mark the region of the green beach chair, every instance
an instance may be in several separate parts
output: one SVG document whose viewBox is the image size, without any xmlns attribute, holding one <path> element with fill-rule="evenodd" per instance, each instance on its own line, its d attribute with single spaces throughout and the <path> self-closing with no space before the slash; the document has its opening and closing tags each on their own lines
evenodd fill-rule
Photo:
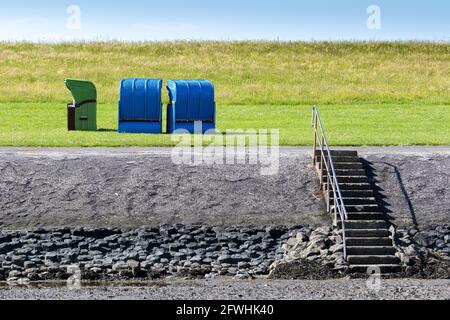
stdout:
<svg viewBox="0 0 450 320">
<path fill-rule="evenodd" d="M 97 131 L 97 93 L 95 85 L 90 81 L 71 79 L 66 79 L 65 82 L 66 87 L 70 90 L 73 96 L 73 102 L 68 104 L 68 131 Z"/>
</svg>

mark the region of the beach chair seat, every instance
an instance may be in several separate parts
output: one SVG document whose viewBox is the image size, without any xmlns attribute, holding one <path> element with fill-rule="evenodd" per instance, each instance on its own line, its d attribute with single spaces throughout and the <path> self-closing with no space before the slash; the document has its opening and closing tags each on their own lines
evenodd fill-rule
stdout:
<svg viewBox="0 0 450 320">
<path fill-rule="evenodd" d="M 161 97 L 162 83 L 162 79 L 125 79 L 121 81 L 119 108 L 119 122 L 118 129 L 119 133 L 162 134 L 162 102 Z"/>
<path fill-rule="evenodd" d="M 97 131 L 97 93 L 95 85 L 90 81 L 71 79 L 65 79 L 65 85 L 71 92 L 74 100 L 67 105 L 68 113 L 68 131 Z"/>
<path fill-rule="evenodd" d="M 214 88 L 213 84 L 209 81 L 205 80 L 169 80 L 167 84 L 167 88 L 169 92 L 170 103 L 167 110 L 167 132 L 172 134 L 175 133 L 201 133 L 214 132 L 216 128 L 216 108 Z M 201 132 L 196 132 L 197 129 Z"/>
</svg>

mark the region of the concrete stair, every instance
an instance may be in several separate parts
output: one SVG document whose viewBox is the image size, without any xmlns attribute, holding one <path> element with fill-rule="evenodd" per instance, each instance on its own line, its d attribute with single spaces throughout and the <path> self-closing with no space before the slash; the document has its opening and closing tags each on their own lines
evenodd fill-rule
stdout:
<svg viewBox="0 0 450 320">
<path fill-rule="evenodd" d="M 373 255 L 390 256 L 395 255 L 396 250 L 394 247 L 390 246 L 363 246 L 365 247 L 357 246 L 348 246 L 347 248 L 347 252 L 349 256 L 356 256 Z"/>
<path fill-rule="evenodd" d="M 347 230 L 352 230 L 371 229 L 381 229 L 388 230 L 387 223 L 386 221 L 382 220 L 348 220 L 346 221 L 345 222 L 345 226 Z M 341 227 L 341 222 L 338 222 L 338 226 Z"/>
<path fill-rule="evenodd" d="M 364 169 L 362 163 L 348 162 L 338 162 L 340 163 L 335 163 L 334 166 L 336 170 L 362 170 Z"/>
<path fill-rule="evenodd" d="M 345 221 L 347 252 L 347 259 L 349 266 L 351 272 L 365 273 L 369 270 L 378 270 L 382 273 L 392 273 L 401 271 L 400 260 L 395 254 L 396 252 L 386 219 L 375 198 L 373 189 L 369 182 L 365 169 L 356 151 L 338 150 L 333 150 L 331 154 L 343 200 L 349 219 Z M 316 168 L 319 174 L 322 174 L 323 187 L 326 185 L 327 177 L 326 173 L 320 171 L 320 152 L 316 152 Z M 334 193 L 329 191 L 331 209 L 335 206 Z M 342 222 L 338 222 L 338 227 L 342 228 Z"/>
<path fill-rule="evenodd" d="M 363 204 L 355 205 L 346 205 L 345 202 L 344 202 L 347 212 L 352 213 L 376 212 L 381 212 L 379 207 L 378 204 L 374 203 Z"/>
<path fill-rule="evenodd" d="M 346 176 L 338 175 L 337 173 L 337 181 L 338 179 L 339 183 L 350 184 L 366 184 L 367 187 L 368 182 L 368 178 L 365 176 Z M 327 176 L 324 176 L 324 181 L 326 177 Z"/>
<path fill-rule="evenodd" d="M 367 220 L 371 221 L 376 220 L 383 220 L 384 218 L 384 214 L 380 212 L 356 212 L 358 213 L 352 212 L 348 212 L 348 219 L 353 220 Z"/>
<path fill-rule="evenodd" d="M 369 183 L 368 182 L 362 183 L 342 183 L 340 180 L 339 185 L 341 192 L 344 191 L 371 191 L 373 192 Z"/>
<path fill-rule="evenodd" d="M 377 203 L 375 198 L 373 197 L 367 197 L 359 196 L 361 197 L 355 196 L 351 197 L 347 197 L 340 192 L 346 205 L 353 205 L 351 206 L 364 205 L 371 204 L 376 205 Z M 334 205 L 334 198 L 330 199 L 331 203 L 331 205 Z M 332 197 L 334 196 L 332 195 L 331 195 Z"/>
<path fill-rule="evenodd" d="M 367 265 L 388 264 L 398 264 L 400 263 L 400 259 L 394 255 L 379 255 L 381 254 L 373 255 L 363 255 L 359 254 L 361 255 L 348 255 L 347 259 L 350 264 L 359 265 Z"/>
<path fill-rule="evenodd" d="M 374 194 L 375 193 L 371 190 L 347 190 L 343 191 L 341 188 L 341 193 L 342 197 L 347 198 L 372 198 Z M 333 191 L 330 191 L 330 197 L 333 197 Z"/>
<path fill-rule="evenodd" d="M 382 274 L 388 274 L 397 273 L 402 271 L 402 269 L 401 265 L 397 264 L 387 264 L 365 265 L 352 265 L 352 263 L 349 267 L 350 272 L 355 273 L 368 273 L 369 270 L 376 270 L 380 272 Z"/>
<path fill-rule="evenodd" d="M 337 176 L 349 176 L 366 177 L 365 170 L 363 169 L 339 169 L 335 167 L 335 172 Z M 324 175 L 325 177 L 325 172 Z"/>
<path fill-rule="evenodd" d="M 388 246 L 392 245 L 392 239 L 388 237 L 354 237 L 356 238 L 351 237 L 347 237 L 347 245 L 350 246 Z"/>
<path fill-rule="evenodd" d="M 351 229 L 347 230 L 346 235 L 348 237 L 356 238 L 361 237 L 387 237 L 391 236 L 389 231 L 382 228 L 378 229 Z"/>
</svg>

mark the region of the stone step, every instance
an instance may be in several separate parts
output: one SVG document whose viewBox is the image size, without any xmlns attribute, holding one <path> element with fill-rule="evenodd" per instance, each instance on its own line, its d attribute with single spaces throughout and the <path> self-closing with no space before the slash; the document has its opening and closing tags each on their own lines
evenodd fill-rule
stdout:
<svg viewBox="0 0 450 320">
<path fill-rule="evenodd" d="M 347 237 L 347 246 L 392 246 L 393 244 L 392 239 L 387 237 Z"/>
<path fill-rule="evenodd" d="M 347 229 L 346 232 L 346 236 L 349 237 L 388 237 L 392 234 L 387 229 L 383 228 L 379 229 Z"/>
<path fill-rule="evenodd" d="M 366 175 L 366 171 L 363 169 L 336 169 L 335 167 L 335 172 L 337 176 L 343 176 L 362 177 L 367 177 Z M 326 168 L 324 168 L 323 177 L 324 178 L 326 178 L 327 177 Z"/>
<path fill-rule="evenodd" d="M 347 261 L 352 265 L 379 265 L 398 264 L 400 263 L 400 259 L 394 255 L 348 255 L 347 257 Z"/>
<path fill-rule="evenodd" d="M 379 207 L 378 204 L 369 204 L 365 205 L 345 205 L 346 209 L 348 213 L 353 212 L 381 212 Z"/>
<path fill-rule="evenodd" d="M 347 246 L 347 254 L 350 255 L 395 255 L 396 251 L 396 249 L 392 246 Z"/>
<path fill-rule="evenodd" d="M 373 197 L 347 197 L 343 196 L 343 201 L 345 205 L 372 205 L 377 204 L 376 199 Z M 331 205 L 334 205 L 334 199 L 333 197 L 330 201 Z"/>
<path fill-rule="evenodd" d="M 387 222 L 384 220 L 347 220 L 346 222 L 345 220 L 345 225 L 346 229 L 384 229 L 382 228 L 387 229 Z M 338 223 L 339 227 L 343 224 L 339 221 Z"/>
<path fill-rule="evenodd" d="M 385 264 L 381 265 L 350 265 L 348 270 L 352 273 L 368 273 L 373 274 L 373 270 L 379 270 L 380 273 L 383 274 L 397 273 L 402 271 L 402 267 L 400 265 L 396 264 Z"/>
<path fill-rule="evenodd" d="M 350 220 L 383 220 L 385 219 L 385 215 L 383 213 L 379 212 L 360 212 L 356 213 L 352 212 L 349 212 L 347 213 L 349 221 Z"/>
<path fill-rule="evenodd" d="M 372 191 L 372 187 L 371 186 L 368 182 L 362 183 L 349 183 L 339 182 L 339 187 L 341 191 Z"/>
<path fill-rule="evenodd" d="M 359 170 L 364 170 L 363 164 L 360 162 L 338 162 L 340 163 L 335 163 L 334 166 L 336 170 L 348 169 Z"/>
<path fill-rule="evenodd" d="M 357 156 L 332 156 L 333 163 L 337 164 L 338 163 L 361 163 L 361 159 Z M 318 156 L 316 158 L 316 163 L 319 163 L 321 158 L 322 157 Z M 329 159 L 328 158 L 326 155 L 325 160 L 325 161 Z"/>
<path fill-rule="evenodd" d="M 366 175 L 360 176 L 339 176 L 338 174 L 337 179 L 338 183 L 341 184 L 353 183 L 360 184 L 368 184 L 368 179 Z M 324 182 L 326 182 L 325 179 Z"/>
<path fill-rule="evenodd" d="M 374 192 L 371 190 L 351 190 L 345 191 L 341 190 L 341 193 L 342 197 L 347 198 L 373 198 L 374 196 Z M 334 198 L 334 194 L 332 190 L 328 193 L 330 194 L 330 198 Z"/>
<path fill-rule="evenodd" d="M 357 151 L 347 150 L 331 150 L 330 152 L 332 157 L 337 156 L 351 156 L 356 157 L 358 156 L 358 152 Z M 321 155 L 321 150 L 316 150 L 315 156 L 319 156 Z"/>
</svg>

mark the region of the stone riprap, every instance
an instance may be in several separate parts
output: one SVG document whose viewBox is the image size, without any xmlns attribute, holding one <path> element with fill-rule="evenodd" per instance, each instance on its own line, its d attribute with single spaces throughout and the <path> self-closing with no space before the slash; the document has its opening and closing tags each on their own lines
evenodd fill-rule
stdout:
<svg viewBox="0 0 450 320">
<path fill-rule="evenodd" d="M 108 279 L 155 278 L 171 276 L 186 277 L 204 277 L 227 276 L 248 277 L 267 274 L 269 267 L 274 260 L 282 258 L 283 254 L 282 245 L 288 238 L 304 227 L 224 227 L 177 225 L 164 225 L 157 228 L 150 228 L 131 231 L 124 231 L 117 229 L 102 229 L 64 228 L 48 230 L 41 229 L 32 231 L 0 232 L 0 280 L 18 281 L 65 280 L 78 272 L 82 279 L 87 280 Z"/>
<path fill-rule="evenodd" d="M 343 239 L 340 231 L 329 227 L 320 227 L 313 230 L 307 229 L 300 230 L 283 245 L 284 257 L 275 261 L 269 268 L 271 277 L 276 278 L 286 278 L 309 279 L 313 280 L 318 279 L 325 279 L 341 277 L 348 273 L 348 264 L 344 258 L 343 247 Z"/>
<path fill-rule="evenodd" d="M 54 280 L 66 280 L 78 274 L 82 280 L 117 280 L 177 277 L 188 278 L 213 278 L 220 276 L 247 278 L 269 275 L 273 278 L 318 279 L 338 278 L 348 275 L 348 266 L 343 257 L 341 233 L 329 227 L 312 228 L 308 226 L 230 227 L 195 226 L 189 225 L 164 225 L 157 228 L 146 228 L 130 231 L 115 229 L 61 228 L 57 229 L 8 232 L 0 232 L 0 280 L 19 282 Z M 394 276 L 428 278 L 450 278 L 450 227 L 446 225 L 435 225 L 419 230 L 415 228 L 391 230 L 394 234 L 396 247 L 403 266 L 403 272 Z"/>
<path fill-rule="evenodd" d="M 417 227 L 397 229 L 391 229 L 395 238 L 395 244 L 398 251 L 397 255 L 401 260 L 405 268 L 406 275 L 412 275 L 417 274 L 426 277 L 429 275 L 439 278 L 448 278 L 450 275 L 450 225 L 431 225 L 419 230 Z"/>
<path fill-rule="evenodd" d="M 349 267 L 343 256 L 342 233 L 338 230 L 327 227 L 318 227 L 311 232 L 307 229 L 300 230 L 283 245 L 284 257 L 274 262 L 270 268 L 272 278 L 319 279 L 324 279 L 342 276 L 349 274 Z M 432 225 L 419 229 L 413 227 L 401 229 L 391 228 L 393 243 L 397 250 L 396 255 L 401 259 L 402 272 L 391 276 L 402 277 L 439 278 L 450 279 L 450 225 L 444 225 Z M 353 276 L 361 276 L 359 273 Z"/>
</svg>

